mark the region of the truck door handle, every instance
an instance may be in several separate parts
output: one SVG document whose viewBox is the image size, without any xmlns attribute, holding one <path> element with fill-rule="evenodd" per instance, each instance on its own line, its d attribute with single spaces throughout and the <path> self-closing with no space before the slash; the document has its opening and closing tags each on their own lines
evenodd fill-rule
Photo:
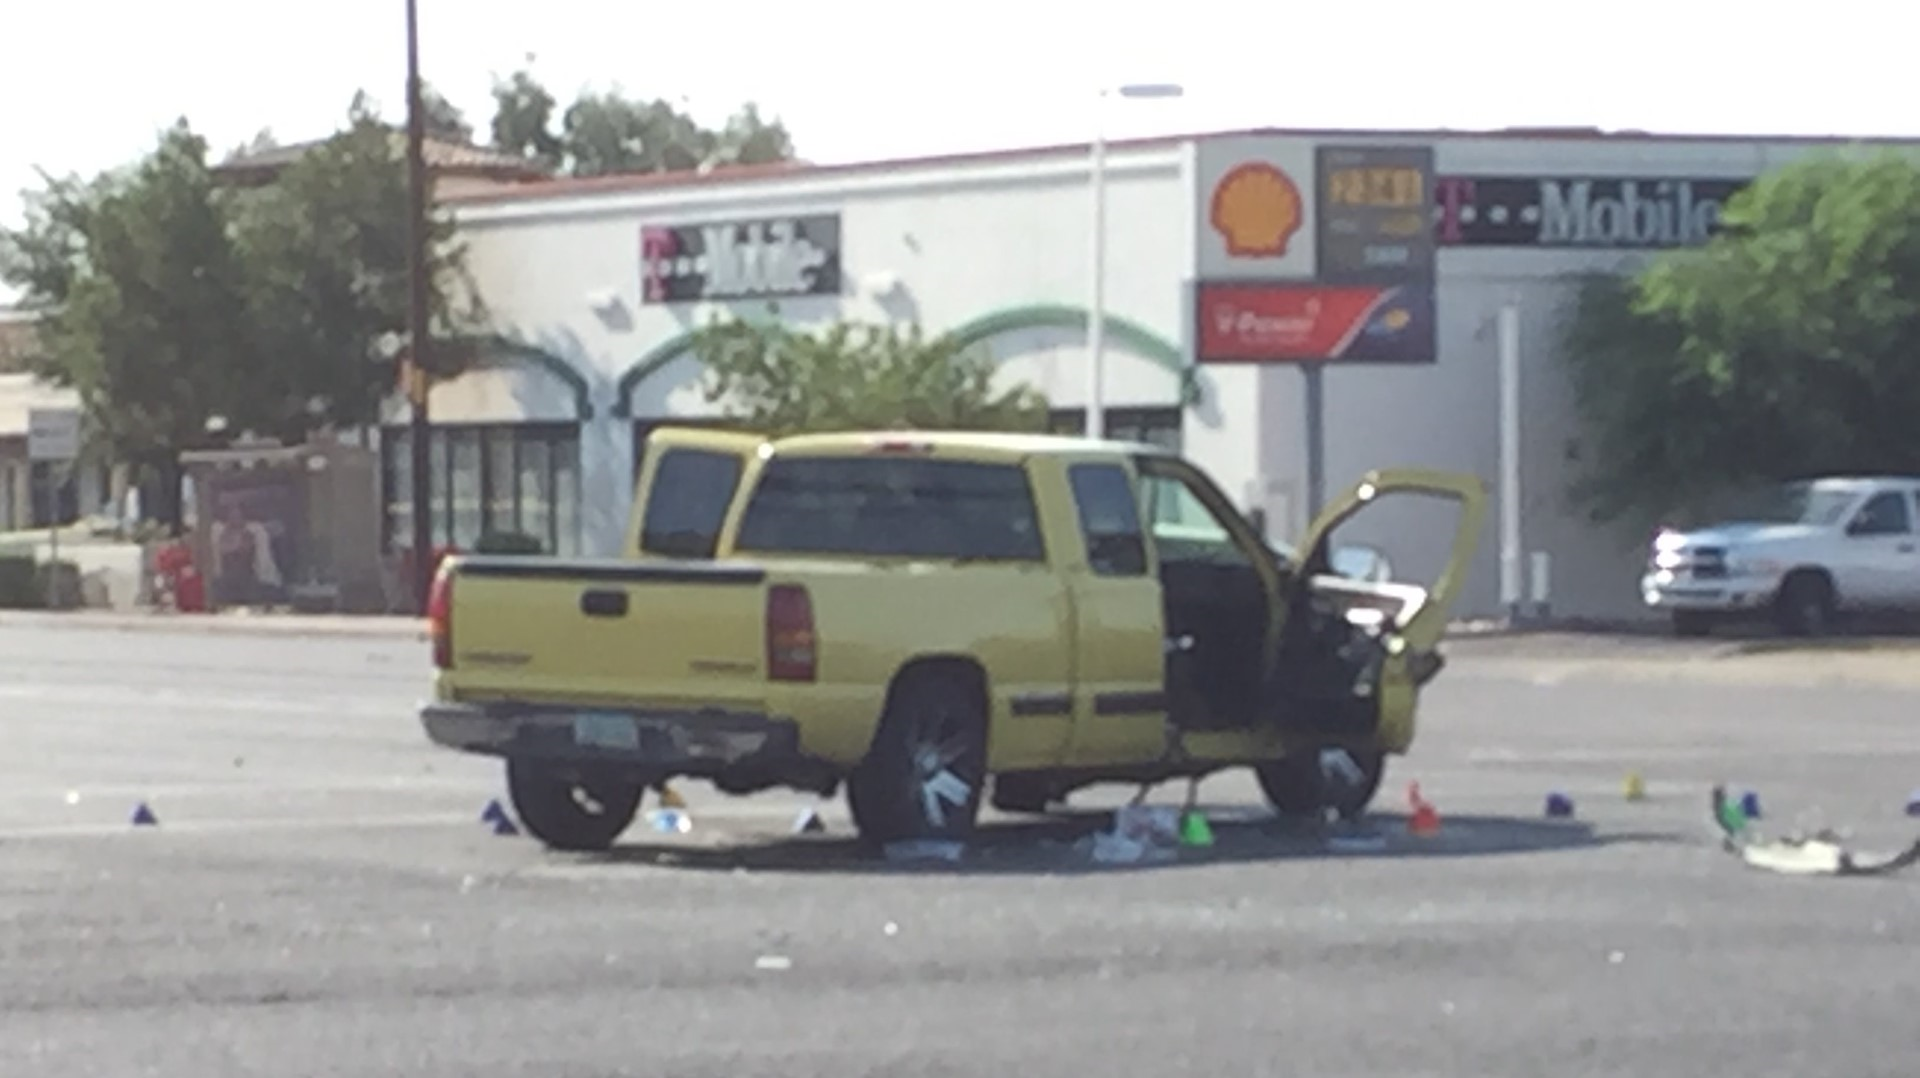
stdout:
<svg viewBox="0 0 1920 1078">
<path fill-rule="evenodd" d="M 1915 544 L 1909 542 L 1899 544 L 1896 549 L 1901 553 L 1912 553 L 1915 549 Z"/>
<path fill-rule="evenodd" d="M 628 613 L 629 604 L 627 591 L 622 590 L 591 589 L 582 593 L 580 600 L 580 611 L 587 616 L 616 618 L 623 617 Z"/>
</svg>

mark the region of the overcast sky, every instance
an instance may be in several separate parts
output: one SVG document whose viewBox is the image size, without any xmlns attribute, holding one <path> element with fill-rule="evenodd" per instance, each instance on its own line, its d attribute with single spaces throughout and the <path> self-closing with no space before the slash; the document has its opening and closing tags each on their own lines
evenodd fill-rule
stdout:
<svg viewBox="0 0 1920 1078">
<path fill-rule="evenodd" d="M 1920 134 L 1920 100 L 1912 89 L 1911 17 L 1896 0 L 1830 0 L 1816 7 L 1721 0 L 1373 0 L 1364 4 L 1291 0 L 984 0 L 938 5 L 881 0 L 742 0 L 676 4 L 630 0 L 420 0 L 424 75 L 484 130 L 492 80 L 535 56 L 533 69 L 563 100 L 585 85 L 684 99 L 710 121 L 748 99 L 787 120 L 803 157 L 831 161 L 1080 140 L 1092 129 L 1096 88 L 1117 81 L 1181 82 L 1188 94 L 1178 101 L 1124 102 L 1105 111 L 1108 133 L 1122 135 L 1247 126 L 1438 127 L 1573 124 L 1669 131 L 1806 134 Z M 81 4 L 21 1 L 0 7 L 6 59 L 0 65 L 0 226 L 19 223 L 18 190 L 36 183 L 35 167 L 88 173 L 138 157 L 167 123 L 184 114 L 223 152 L 266 127 L 287 141 L 327 134 L 342 118 L 355 89 L 366 88 L 398 116 L 404 90 L 404 0 L 92 0 Z"/>
</svg>

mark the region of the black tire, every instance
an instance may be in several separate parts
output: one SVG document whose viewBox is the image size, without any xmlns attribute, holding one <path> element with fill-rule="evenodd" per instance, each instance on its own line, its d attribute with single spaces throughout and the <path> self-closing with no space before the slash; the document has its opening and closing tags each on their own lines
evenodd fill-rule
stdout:
<svg viewBox="0 0 1920 1078">
<path fill-rule="evenodd" d="M 646 788 L 641 783 L 610 779 L 575 779 L 537 762 L 509 758 L 507 762 L 507 787 L 517 817 L 528 832 L 551 849 L 573 852 L 607 851 L 634 820 Z"/>
<path fill-rule="evenodd" d="M 1711 614 L 1698 611 L 1678 611 L 1673 614 L 1673 627 L 1676 635 L 1683 637 L 1704 637 L 1710 635 L 1714 627 L 1715 620 Z"/>
<path fill-rule="evenodd" d="M 1831 629 L 1836 603 L 1832 581 L 1823 573 L 1797 570 L 1786 578 L 1775 601 L 1775 620 L 1781 631 L 1793 636 L 1816 637 L 1825 635 Z"/>
<path fill-rule="evenodd" d="M 1375 750 L 1329 749 L 1301 753 L 1255 765 L 1256 778 L 1272 808 L 1284 818 L 1321 819 L 1329 810 L 1345 821 L 1363 816 L 1384 779 L 1385 753 Z"/>
<path fill-rule="evenodd" d="M 909 671 L 895 683 L 866 756 L 848 779 L 848 802 L 856 828 L 863 839 L 876 843 L 912 840 L 967 840 L 974 830 L 986 781 L 988 706 L 978 678 L 946 670 Z"/>
</svg>

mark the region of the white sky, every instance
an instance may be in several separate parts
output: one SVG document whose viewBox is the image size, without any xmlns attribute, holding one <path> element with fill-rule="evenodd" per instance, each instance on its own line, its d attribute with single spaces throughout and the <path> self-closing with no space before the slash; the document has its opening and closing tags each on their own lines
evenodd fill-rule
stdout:
<svg viewBox="0 0 1920 1078">
<path fill-rule="evenodd" d="M 625 0 L 420 0 L 423 74 L 485 131 L 491 82 L 535 54 L 534 71 L 564 102 L 584 84 L 685 99 L 709 123 L 746 99 L 787 120 L 803 157 L 832 161 L 1085 139 L 1095 118 L 1094 89 L 1108 82 L 1181 82 L 1182 100 L 1121 102 L 1106 111 L 1106 130 L 1114 137 L 1247 126 L 1452 127 L 1558 124 L 1671 131 L 1798 134 L 1920 134 L 1920 97 L 1912 90 L 1911 30 L 1920 23 L 1899 0 L 1827 0 L 1812 14 L 1801 5 L 1702 0 L 1374 0 L 1362 4 L 1337 0 L 964 0 L 936 5 L 884 0 L 721 0 L 707 4 Z M 38 184 L 34 168 L 89 173 L 137 158 L 170 121 L 185 114 L 221 154 L 266 127 L 285 141 L 325 135 L 342 119 L 355 89 L 367 88 L 397 119 L 404 89 L 404 0 L 94 0 L 78 3 L 16 1 L 1 6 L 0 227 L 19 224 L 18 190 Z"/>
</svg>

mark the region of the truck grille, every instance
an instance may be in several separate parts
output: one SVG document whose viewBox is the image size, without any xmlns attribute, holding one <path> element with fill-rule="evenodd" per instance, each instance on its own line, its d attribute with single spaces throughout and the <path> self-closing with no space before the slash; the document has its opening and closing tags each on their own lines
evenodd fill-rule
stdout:
<svg viewBox="0 0 1920 1078">
<path fill-rule="evenodd" d="M 1697 579 L 1724 579 L 1727 575 L 1724 548 L 1712 547 L 1703 547 L 1689 552 L 1689 559 L 1692 576 Z"/>
<path fill-rule="evenodd" d="M 1721 547 L 1699 547 L 1681 551 L 1681 562 L 1672 568 L 1675 577 L 1699 580 L 1722 580 L 1727 578 L 1726 551 Z M 1650 559 L 1649 568 L 1658 568 L 1658 564 Z"/>
</svg>

